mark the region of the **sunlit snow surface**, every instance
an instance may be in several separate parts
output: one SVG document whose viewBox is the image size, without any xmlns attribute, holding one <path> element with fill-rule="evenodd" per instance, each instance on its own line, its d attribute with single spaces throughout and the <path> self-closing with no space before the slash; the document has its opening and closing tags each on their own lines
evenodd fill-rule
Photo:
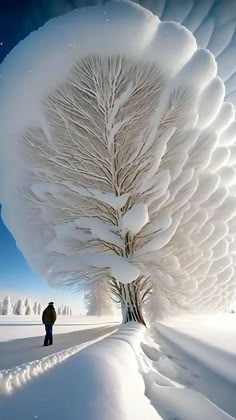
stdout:
<svg viewBox="0 0 236 420">
<path fill-rule="evenodd" d="M 3 180 L 0 191 L 4 220 L 33 269 L 49 280 L 54 285 L 76 280 L 81 272 L 85 277 L 108 278 L 112 275 L 125 284 L 141 276 L 150 277 L 153 293 L 146 310 L 153 317 L 185 309 L 199 311 L 225 309 L 235 297 L 234 263 L 235 259 L 236 198 L 235 177 L 236 151 L 235 144 L 236 130 L 234 105 L 224 102 L 225 87 L 222 81 L 217 75 L 217 66 L 213 54 L 199 48 L 192 33 L 180 25 L 172 22 L 162 22 L 148 11 L 132 3 L 115 2 L 102 7 L 81 9 L 51 21 L 16 47 L 1 66 L 1 101 L 0 116 L 2 171 Z M 227 40 L 214 33 L 209 37 L 209 28 L 202 23 L 208 7 L 196 8 L 193 17 L 189 8 L 180 6 L 176 9 L 164 8 L 163 19 L 173 19 L 171 10 L 196 35 L 201 48 L 212 42 L 212 52 L 217 51 L 219 74 L 226 80 L 231 76 L 224 71 L 220 55 Z M 133 236 L 133 251 L 128 260 L 122 257 L 124 235 L 128 230 Z M 222 25 L 229 19 L 223 14 Z"/>
<path fill-rule="evenodd" d="M 74 333 L 55 335 L 53 347 L 40 347 L 42 337 L 27 337 L 31 329 L 21 316 L 22 331 L 26 335 L 23 340 L 1 342 L 0 355 L 0 391 L 1 419 L 13 420 L 16 412 L 19 419 L 47 418 L 59 420 L 69 419 L 98 420 L 129 420 L 133 418 L 140 420 L 176 419 L 183 420 L 233 420 L 236 415 L 234 366 L 236 360 L 235 317 L 232 313 L 218 316 L 195 316 L 176 318 L 163 323 L 154 323 L 150 331 L 137 323 L 131 323 L 121 326 L 113 323 L 114 319 L 95 318 L 85 317 L 72 318 L 74 325 L 67 326 L 70 321 L 68 316 L 65 327 L 70 329 Z M 12 325 L 13 317 L 1 317 L 0 322 L 0 329 L 5 331 L 5 338 L 11 338 L 11 330 L 18 334 L 19 326 Z M 56 324 L 58 330 L 62 327 Z M 30 318 L 33 326 L 35 322 Z M 101 324 L 94 325 L 94 321 Z"/>
</svg>

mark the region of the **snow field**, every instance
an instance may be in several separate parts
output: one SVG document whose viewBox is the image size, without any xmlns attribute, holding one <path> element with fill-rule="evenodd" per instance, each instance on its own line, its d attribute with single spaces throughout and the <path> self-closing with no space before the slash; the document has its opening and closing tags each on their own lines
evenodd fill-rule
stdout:
<svg viewBox="0 0 236 420">
<path fill-rule="evenodd" d="M 0 343 L 17 339 L 22 339 L 32 337 L 40 337 L 45 334 L 44 327 L 41 320 L 41 317 L 33 315 L 27 316 L 22 316 L 18 315 L 16 316 L 13 315 L 9 316 L 0 316 Z M 109 324 L 115 324 L 120 321 L 119 317 L 103 316 L 105 317 L 91 316 L 58 316 L 56 324 L 54 325 L 53 334 L 55 335 L 90 329 L 96 327 L 103 326 Z"/>
<path fill-rule="evenodd" d="M 213 329 L 216 325 L 213 326 L 211 322 L 204 327 L 200 328 L 198 326 L 198 330 L 190 330 L 190 324 L 179 321 L 172 323 L 158 324 L 157 331 L 158 329 L 159 334 L 163 334 L 169 341 L 175 343 L 176 345 L 190 354 L 195 358 L 201 361 L 201 363 L 234 384 L 236 389 L 236 369 L 231 368 L 236 365 L 236 317 L 233 315 L 222 317 L 226 324 L 224 325 L 221 318 L 215 317 L 215 322 L 218 320 L 222 324 L 217 329 Z M 230 332 L 231 338 L 227 340 L 227 332 Z M 198 320 L 204 320 L 204 317 L 197 317 Z M 231 323 L 231 329 L 228 328 Z M 205 329 L 205 336 L 203 333 Z"/>
<path fill-rule="evenodd" d="M 141 325 L 134 323 L 123 325 L 114 333 L 103 340 L 97 339 L 72 347 L 35 361 L 5 371 L 1 389 L 0 401 L 2 420 L 12 420 L 16 412 L 26 420 L 48 418 L 52 420 L 79 420 L 129 420 L 133 418 L 140 420 L 154 420 L 158 419 L 169 420 L 232 420 L 236 417 L 235 384 L 227 373 L 230 362 L 232 373 L 236 362 L 235 341 L 231 347 L 230 353 L 227 335 L 235 336 L 234 314 L 231 324 L 229 316 L 215 317 L 190 317 L 154 324 L 152 330 L 147 330 Z M 225 363 L 221 366 L 218 357 L 218 350 L 223 352 L 224 342 L 226 347 L 225 354 Z M 214 345 L 209 349 L 207 329 L 211 325 L 211 340 Z M 216 346 L 221 336 L 221 346 Z M 188 333 L 188 341 L 182 339 Z M 92 330 L 90 329 L 86 335 L 87 339 Z M 228 319 L 228 329 L 224 327 Z M 201 356 L 205 353 L 205 359 Z"/>
<path fill-rule="evenodd" d="M 189 371 L 185 367 L 180 365 L 177 360 L 168 353 L 167 349 L 157 342 L 162 343 L 158 329 L 162 330 L 158 323 L 158 328 L 153 330 L 153 338 L 147 336 L 146 342 L 142 344 L 143 353 L 138 358 L 141 372 L 145 382 L 145 393 L 154 407 L 163 419 L 174 420 L 207 420 L 211 419 L 218 420 L 232 419 L 234 418 L 220 408 L 204 395 L 194 389 L 194 385 L 198 377 L 198 373 Z M 190 349 L 194 347 L 194 338 L 191 345 L 187 346 L 184 342 L 182 347 Z M 215 353 L 211 353 L 212 360 L 215 360 L 216 366 L 218 361 L 215 357 Z M 231 363 L 231 370 L 235 364 Z M 174 337 L 172 343 L 176 343 Z M 181 341 L 181 334 L 178 340 Z M 236 359 L 236 356 L 234 356 L 234 363 Z M 188 340 L 191 341 L 191 336 Z"/>
<path fill-rule="evenodd" d="M 84 343 L 80 345 L 76 345 L 67 349 L 60 351 L 45 357 L 40 360 L 37 360 L 17 366 L 13 368 L 0 371 L 0 394 L 8 394 L 12 392 L 16 388 L 20 387 L 31 380 L 35 377 L 46 372 L 47 370 L 52 368 L 56 365 L 62 362 L 80 351 L 90 345 L 95 343 L 105 337 L 106 335 L 100 338 L 90 341 Z"/>
<path fill-rule="evenodd" d="M 0 395 L 1 412 L 4 420 L 10 420 L 16 411 L 24 416 L 24 420 L 35 418 L 47 418 L 60 420 L 64 419 L 73 420 L 77 419 L 90 420 L 129 420 L 133 418 L 140 420 L 146 419 L 151 420 L 157 420 L 161 418 L 145 396 L 145 387 L 143 379 L 140 373 L 135 354 L 139 352 L 141 342 L 146 329 L 141 325 L 132 324 L 121 327 L 118 332 L 103 340 L 83 349 L 75 354 L 67 354 L 67 359 L 62 363 L 58 363 L 59 358 L 52 355 L 44 361 L 35 361 L 31 368 L 30 377 L 31 381 L 30 386 L 19 386 L 18 379 L 19 375 L 17 369 L 12 369 L 11 374 L 15 377 L 11 381 L 12 391 L 8 399 L 5 395 Z M 23 376 L 21 385 L 26 385 L 27 373 Z M 53 364 L 57 364 L 56 368 L 46 372 Z M 46 367 L 48 361 L 50 366 L 42 369 L 43 362 Z M 30 398 L 31 404 L 27 404 Z M 26 372 L 30 370 L 29 365 Z"/>
<path fill-rule="evenodd" d="M 229 353 L 236 354 L 236 315 L 232 313 L 223 313 L 216 315 L 209 315 L 181 316 L 174 319 L 170 319 L 158 324 L 159 331 L 162 326 L 171 328 L 178 332 L 183 333 L 196 339 L 203 343 L 213 346 L 216 349 L 220 349 Z"/>
</svg>

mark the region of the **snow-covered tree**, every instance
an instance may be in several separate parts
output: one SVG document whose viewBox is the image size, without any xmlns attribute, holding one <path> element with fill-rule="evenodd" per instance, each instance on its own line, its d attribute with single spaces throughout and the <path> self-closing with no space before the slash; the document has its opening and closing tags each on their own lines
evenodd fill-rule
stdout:
<svg viewBox="0 0 236 420">
<path fill-rule="evenodd" d="M 18 299 L 18 300 L 15 305 L 15 309 L 14 314 L 19 315 L 25 315 L 25 308 L 24 301 L 22 299 Z"/>
<path fill-rule="evenodd" d="M 29 306 L 32 306 L 32 303 L 30 298 L 25 298 L 25 299 L 24 303 L 26 308 Z"/>
<path fill-rule="evenodd" d="M 26 309 L 25 315 L 31 315 L 33 311 L 32 312 L 32 308 L 29 304 Z"/>
<path fill-rule="evenodd" d="M 25 315 L 26 309 L 28 305 L 28 300 L 25 296 L 22 300 L 23 309 L 22 307 L 22 309 L 24 313 L 22 314 Z"/>
<path fill-rule="evenodd" d="M 136 5 L 126 2 L 115 2 L 96 9 L 96 25 L 90 25 L 94 12 L 90 9 L 65 16 L 48 24 L 14 50 L 4 64 L 8 77 L 1 77 L 0 131 L 4 144 L 0 154 L 8 162 L 12 156 L 12 150 L 17 150 L 14 171 L 6 163 L 0 199 L 7 215 L 6 222 L 16 236 L 19 245 L 34 269 L 52 284 L 64 286 L 76 285 L 83 288 L 106 281 L 106 290 L 121 303 L 124 322 L 134 320 L 144 323 L 144 312 L 150 319 L 185 310 L 198 311 L 217 311 L 228 307 L 235 298 L 236 281 L 234 271 L 236 248 L 235 224 L 236 204 L 235 174 L 236 168 L 236 126 L 234 105 L 224 101 L 225 86 L 217 75 L 217 64 L 212 54 L 207 50 L 199 49 L 192 33 L 174 22 L 160 22 L 158 18 Z M 22 53 L 26 65 L 21 75 L 18 64 Z M 82 50 L 77 43 L 78 39 L 86 40 Z M 16 93 L 11 87 L 17 78 L 18 84 Z M 30 62 L 30 78 L 25 69 Z M 9 124 L 14 127 L 14 134 L 9 132 Z M 17 204 L 18 212 L 16 217 L 13 204 Z M 34 58 L 40 56 L 40 67 Z M 201 38 L 204 45 L 205 28 Z"/>
<path fill-rule="evenodd" d="M 42 314 L 42 306 L 40 302 L 38 305 L 38 313 L 37 311 L 38 315 L 40 315 Z"/>
<path fill-rule="evenodd" d="M 87 315 L 99 316 L 113 314 L 114 305 L 112 300 L 110 287 L 108 282 L 102 280 L 98 282 L 93 282 L 89 285 L 85 294 L 85 303 L 87 310 Z"/>
<path fill-rule="evenodd" d="M 34 313 L 33 311 L 33 307 L 32 302 L 30 298 L 27 298 L 25 301 L 25 313 L 26 315 L 30 315 Z"/>
<path fill-rule="evenodd" d="M 2 315 L 2 304 L 0 300 L 0 315 Z"/>
<path fill-rule="evenodd" d="M 2 315 L 10 315 L 12 314 L 13 310 L 10 297 L 8 296 L 3 300 L 2 307 Z"/>
<path fill-rule="evenodd" d="M 67 307 L 65 306 L 63 306 L 62 313 L 62 315 L 67 315 Z"/>
<path fill-rule="evenodd" d="M 34 314 L 38 314 L 38 303 L 36 300 L 33 306 L 33 312 Z"/>
<path fill-rule="evenodd" d="M 61 315 L 61 307 L 58 307 L 57 314 L 60 315 Z"/>
<path fill-rule="evenodd" d="M 69 315 L 72 316 L 73 314 L 73 312 L 71 308 L 70 307 Z"/>
</svg>

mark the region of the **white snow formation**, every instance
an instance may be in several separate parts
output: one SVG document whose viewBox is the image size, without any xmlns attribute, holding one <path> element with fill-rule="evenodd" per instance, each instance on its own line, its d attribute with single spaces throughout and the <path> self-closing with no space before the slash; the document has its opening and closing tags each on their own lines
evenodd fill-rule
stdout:
<svg viewBox="0 0 236 420">
<path fill-rule="evenodd" d="M 104 6 L 79 9 L 50 21 L 42 28 L 31 34 L 12 51 L 1 66 L 0 151 L 2 156 L 0 197 L 3 218 L 32 268 L 55 286 L 106 278 L 108 282 L 114 279 L 124 284 L 147 278 L 153 292 L 146 305 L 146 312 L 153 317 L 187 309 L 197 311 L 218 311 L 227 307 L 235 298 L 236 223 L 235 219 L 236 207 L 236 126 L 234 105 L 224 101 L 225 87 L 221 78 L 217 76 L 217 63 L 212 53 L 197 46 L 196 40 L 192 33 L 196 28 L 194 17 L 188 23 L 189 30 L 175 22 L 164 22 L 147 10 L 131 2 L 113 2 Z M 211 51 L 222 51 L 224 41 L 219 37 Z M 222 76 L 223 61 L 218 60 L 219 69 Z M 187 12 L 179 5 L 179 16 Z"/>
</svg>

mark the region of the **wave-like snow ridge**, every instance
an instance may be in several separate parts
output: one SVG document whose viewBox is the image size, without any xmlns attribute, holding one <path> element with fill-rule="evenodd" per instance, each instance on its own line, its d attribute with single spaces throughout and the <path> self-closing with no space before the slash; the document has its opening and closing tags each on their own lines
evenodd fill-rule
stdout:
<svg viewBox="0 0 236 420">
<path fill-rule="evenodd" d="M 218 74 L 224 81 L 226 88 L 226 100 L 236 104 L 236 68 L 234 56 L 235 55 L 236 19 L 236 9 L 234 0 L 225 1 L 211 0 L 189 0 L 175 1 L 169 0 L 159 1 L 139 0 L 140 4 L 148 9 L 158 16 L 163 21 L 170 21 L 179 22 L 193 33 L 196 39 L 199 48 L 208 48 L 216 58 L 218 66 Z"/>
</svg>

